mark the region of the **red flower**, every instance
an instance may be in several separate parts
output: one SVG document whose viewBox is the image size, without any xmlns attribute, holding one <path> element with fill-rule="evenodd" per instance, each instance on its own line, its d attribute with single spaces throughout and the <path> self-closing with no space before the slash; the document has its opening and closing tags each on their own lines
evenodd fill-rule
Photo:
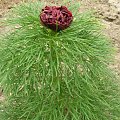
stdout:
<svg viewBox="0 0 120 120">
<path fill-rule="evenodd" d="M 43 25 L 53 30 L 54 31 L 58 31 L 63 30 L 70 26 L 71 23 L 73 19 L 72 13 L 64 6 L 59 7 L 55 6 L 46 6 L 43 10 L 42 8 L 42 13 L 40 15 L 40 19 Z"/>
</svg>

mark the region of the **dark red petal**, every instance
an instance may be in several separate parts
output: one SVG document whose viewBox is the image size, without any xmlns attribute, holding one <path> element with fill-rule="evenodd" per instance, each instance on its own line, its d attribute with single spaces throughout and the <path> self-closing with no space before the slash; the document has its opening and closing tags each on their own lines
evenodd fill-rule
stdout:
<svg viewBox="0 0 120 120">
<path fill-rule="evenodd" d="M 40 15 L 40 19 L 43 24 L 47 27 L 55 31 L 63 30 L 70 26 L 71 23 L 73 19 L 72 13 L 66 8 L 68 7 L 62 6 L 61 7 L 55 6 L 46 6 L 43 10 L 42 8 L 42 13 Z"/>
</svg>

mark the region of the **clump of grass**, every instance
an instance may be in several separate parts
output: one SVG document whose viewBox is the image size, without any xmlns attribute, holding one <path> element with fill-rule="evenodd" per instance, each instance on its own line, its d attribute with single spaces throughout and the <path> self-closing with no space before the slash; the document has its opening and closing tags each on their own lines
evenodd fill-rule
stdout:
<svg viewBox="0 0 120 120">
<path fill-rule="evenodd" d="M 41 10 L 45 6 L 45 2 L 24 3 L 16 7 L 11 11 L 12 15 L 8 18 L 6 23 L 11 26 L 11 32 L 6 34 L 2 38 L 2 44 L 0 50 L 0 82 L 4 89 L 4 93 L 7 97 L 6 101 L 1 108 L 0 116 L 2 120 L 119 120 L 120 118 L 120 104 L 119 93 L 118 88 L 115 82 L 115 77 L 112 73 L 108 66 L 111 60 L 111 55 L 113 50 L 110 43 L 105 36 L 101 35 L 101 26 L 99 22 L 89 13 L 85 13 L 79 14 L 78 11 L 79 7 L 78 3 L 74 3 L 65 1 L 61 4 L 67 6 L 71 10 L 74 16 L 73 22 L 69 28 L 63 31 L 58 32 L 54 32 L 42 26 L 39 19 L 39 15 Z"/>
</svg>

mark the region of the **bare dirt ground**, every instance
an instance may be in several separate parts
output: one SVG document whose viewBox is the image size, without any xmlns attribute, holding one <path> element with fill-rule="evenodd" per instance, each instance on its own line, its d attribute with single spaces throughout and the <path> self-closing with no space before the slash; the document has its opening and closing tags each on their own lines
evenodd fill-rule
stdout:
<svg viewBox="0 0 120 120">
<path fill-rule="evenodd" d="M 98 17 L 105 26 L 105 28 L 104 33 L 112 40 L 113 44 L 117 49 L 117 51 L 115 57 L 115 61 L 113 65 L 113 67 L 118 75 L 120 75 L 120 0 L 80 0 L 81 2 L 81 6 L 80 11 L 82 12 L 86 10 L 90 9 L 95 11 L 96 17 Z M 16 4 L 18 4 L 23 1 L 26 1 L 24 0 L 0 0 L 0 19 L 3 19 L 5 14 Z M 0 33 L 4 32 L 5 30 L 6 29 L 2 26 L 0 26 Z M 0 92 L 0 100 L 2 100 L 5 98 L 2 96 L 2 92 Z"/>
</svg>

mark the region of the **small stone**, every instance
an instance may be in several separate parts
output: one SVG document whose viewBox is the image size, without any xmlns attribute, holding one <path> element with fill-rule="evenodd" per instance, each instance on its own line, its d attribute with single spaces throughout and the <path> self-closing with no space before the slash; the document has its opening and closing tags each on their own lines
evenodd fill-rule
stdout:
<svg viewBox="0 0 120 120">
<path fill-rule="evenodd" d="M 1 13 L 0 16 L 1 19 L 3 17 Z"/>
<path fill-rule="evenodd" d="M 22 27 L 23 26 L 17 25 L 16 24 L 15 29 L 18 29 Z"/>
<path fill-rule="evenodd" d="M 119 18 L 118 14 L 112 13 L 114 14 L 110 13 L 108 13 L 104 15 L 104 20 L 111 22 L 112 22 L 118 19 Z"/>
<path fill-rule="evenodd" d="M 12 6 L 8 6 L 8 9 L 12 9 L 13 7 Z"/>
<path fill-rule="evenodd" d="M 120 25 L 120 20 L 116 22 L 116 25 Z"/>
</svg>

